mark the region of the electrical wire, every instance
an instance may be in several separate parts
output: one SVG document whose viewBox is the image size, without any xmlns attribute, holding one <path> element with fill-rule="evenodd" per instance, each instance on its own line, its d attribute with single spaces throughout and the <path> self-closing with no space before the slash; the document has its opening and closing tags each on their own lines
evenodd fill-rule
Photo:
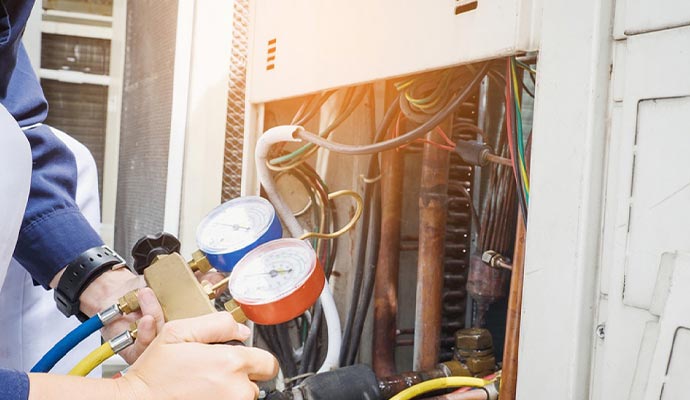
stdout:
<svg viewBox="0 0 690 400">
<path fill-rule="evenodd" d="M 355 213 L 351 220 L 343 227 L 337 231 L 331 233 L 309 232 L 304 233 L 299 239 L 304 240 L 311 238 L 330 239 L 337 238 L 352 229 L 359 219 L 362 213 L 363 207 L 363 201 L 359 194 L 351 190 L 342 190 L 327 194 L 330 201 L 331 200 L 343 196 L 350 196 L 356 201 L 356 208 Z"/>
<path fill-rule="evenodd" d="M 489 68 L 490 63 L 484 63 L 479 71 L 465 87 L 452 98 L 452 100 L 437 113 L 424 123 L 404 134 L 385 141 L 377 142 L 367 145 L 351 145 L 340 143 L 330 141 L 307 131 L 300 127 L 294 133 L 294 137 L 315 144 L 333 152 L 345 154 L 356 155 L 371 154 L 393 149 L 406 144 L 425 135 L 428 132 L 436 127 L 470 95 L 486 74 Z"/>
<path fill-rule="evenodd" d="M 356 347 L 362 332 L 356 330 L 356 322 L 365 318 L 368 307 L 368 302 L 364 308 L 362 298 L 363 292 L 362 288 L 365 276 L 365 266 L 369 265 L 368 260 L 372 260 L 372 265 L 375 261 L 379 250 L 373 250 L 378 244 L 378 231 L 380 227 L 380 208 L 377 194 L 380 187 L 378 181 L 371 183 L 365 183 L 363 199 L 365 205 L 355 244 L 353 284 L 352 294 L 345 321 L 345 326 L 343 334 L 343 346 L 341 350 L 340 359 L 341 366 L 351 365 L 348 361 L 351 347 Z M 375 111 L 372 106 L 370 118 L 372 126 L 374 143 L 381 141 L 399 112 L 399 102 L 396 97 L 386 111 L 383 118 L 379 124 L 374 126 Z M 378 155 L 369 156 L 367 171 L 367 177 L 374 177 L 379 175 L 379 164 Z"/>
<path fill-rule="evenodd" d="M 527 175 L 525 166 L 524 147 L 523 127 L 521 115 L 520 96 L 520 85 L 518 84 L 517 75 L 515 68 L 515 59 L 511 58 L 511 63 L 510 65 L 511 69 L 513 96 L 513 100 L 515 104 L 515 109 L 517 132 L 517 141 L 519 162 L 520 172 L 525 192 L 526 203 L 529 204 L 529 180 Z"/>
<path fill-rule="evenodd" d="M 352 89 L 351 87 L 347 92 L 340 111 L 333 122 L 325 129 L 319 133 L 319 136 L 326 138 L 350 116 L 362 101 L 367 91 L 367 85 Z M 270 168 L 274 170 L 280 170 L 292 168 L 302 163 L 319 149 L 312 144 L 308 143 L 288 154 L 270 160 Z M 293 160 L 295 161 L 287 165 L 277 165 Z M 356 92 L 358 93 L 353 99 L 352 96 Z"/>
<path fill-rule="evenodd" d="M 98 313 L 82 323 L 70 332 L 51 348 L 33 367 L 30 372 L 48 372 L 70 351 L 85 339 L 103 327 L 103 324 Z"/>
<path fill-rule="evenodd" d="M 270 129 L 260 136 L 255 147 L 255 162 L 258 177 L 268 198 L 274 206 L 278 215 L 288 230 L 291 236 L 298 237 L 305 233 L 304 229 L 293 215 L 290 209 L 279 194 L 272 175 L 266 163 L 269 151 L 274 144 L 285 142 L 292 142 L 299 141 L 293 135 L 295 131 L 302 128 L 294 126 L 279 126 Z M 327 325 L 328 339 L 328 348 L 325 361 L 319 371 L 329 370 L 339 364 L 338 360 L 342 341 L 339 315 L 328 282 L 326 281 L 320 297 Z"/>
<path fill-rule="evenodd" d="M 76 365 L 73 369 L 69 371 L 68 375 L 77 376 L 86 376 L 94 369 L 115 354 L 109 341 L 104 343 L 99 347 L 90 353 Z"/>
<path fill-rule="evenodd" d="M 442 378 L 438 378 L 425 381 L 410 387 L 400 392 L 391 398 L 391 400 L 409 400 L 426 393 L 437 390 L 464 386 L 481 388 L 491 383 L 491 382 L 480 378 L 464 377 L 446 377 Z"/>
<path fill-rule="evenodd" d="M 511 160 L 513 164 L 513 173 L 515 178 L 520 206 L 522 210 L 524 219 L 527 219 L 527 202 L 525 196 L 525 188 L 523 184 L 522 177 L 520 170 L 520 163 L 518 158 L 517 131 L 515 112 L 515 102 L 513 99 L 513 89 L 512 78 L 505 80 L 505 99 L 506 121 L 506 134 L 508 141 L 508 146 Z M 508 58 L 506 64 L 506 76 L 512 77 L 512 60 Z"/>
</svg>

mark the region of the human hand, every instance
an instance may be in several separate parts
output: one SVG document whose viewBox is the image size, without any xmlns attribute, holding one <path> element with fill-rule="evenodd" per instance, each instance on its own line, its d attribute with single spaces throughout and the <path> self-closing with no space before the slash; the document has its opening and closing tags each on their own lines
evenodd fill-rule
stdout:
<svg viewBox="0 0 690 400">
<path fill-rule="evenodd" d="M 102 274 L 83 291 L 80 297 L 80 307 L 82 312 L 89 316 L 94 315 L 111 305 L 117 303 L 118 299 L 130 291 L 142 288 L 146 285 L 143 277 L 134 274 L 126 268 L 121 268 L 109 271 Z M 141 319 L 143 315 L 151 315 L 154 319 L 153 326 L 157 323 L 161 326 L 164 322 L 162 310 L 151 290 L 147 290 L 137 295 L 140 303 L 140 310 L 123 316 L 111 322 L 100 330 L 103 339 L 108 340 L 129 329 L 132 323 Z M 145 323 L 142 327 L 140 322 L 138 329 L 138 339 L 135 344 L 123 350 L 119 353 L 129 364 L 133 363 L 155 336 L 156 332 L 155 325 L 149 329 Z"/>
<path fill-rule="evenodd" d="M 216 398 L 228 398 L 240 400 L 257 399 L 259 392 L 258 386 L 253 382 L 271 379 L 277 374 L 278 368 L 277 360 L 269 353 L 261 349 L 211 343 L 222 343 L 232 340 L 246 341 L 250 334 L 249 328 L 236 322 L 229 313 L 220 312 L 193 318 L 168 322 L 158 336 L 121 379 L 116 380 L 119 392 L 123 394 L 123 398 L 152 400 L 159 399 Z M 141 323 L 155 325 L 152 316 L 143 316 Z"/>
</svg>

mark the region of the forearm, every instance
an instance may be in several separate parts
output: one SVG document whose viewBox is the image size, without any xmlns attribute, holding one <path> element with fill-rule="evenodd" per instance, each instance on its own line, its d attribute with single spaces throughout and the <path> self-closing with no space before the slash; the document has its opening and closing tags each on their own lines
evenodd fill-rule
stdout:
<svg viewBox="0 0 690 400">
<path fill-rule="evenodd" d="M 29 400 L 55 400 L 59 399 L 84 400 L 100 399 L 103 400 L 133 400 L 134 398 L 128 393 L 128 389 L 121 384 L 118 380 L 106 379 L 96 379 L 39 373 L 29 374 Z"/>
</svg>

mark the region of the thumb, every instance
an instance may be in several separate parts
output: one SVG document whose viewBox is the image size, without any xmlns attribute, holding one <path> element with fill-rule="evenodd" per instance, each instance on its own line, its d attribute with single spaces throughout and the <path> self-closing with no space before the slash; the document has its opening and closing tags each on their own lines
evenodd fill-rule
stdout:
<svg viewBox="0 0 690 400">
<path fill-rule="evenodd" d="M 209 314 L 197 317 L 173 321 L 166 323 L 160 335 L 160 340 L 164 343 L 172 343 L 195 342 L 211 344 L 218 343 L 222 343 L 233 340 L 237 340 L 244 341 L 250 336 L 250 331 L 248 327 L 235 321 L 231 314 L 226 312 L 216 312 Z"/>
<path fill-rule="evenodd" d="M 144 316 L 148 315 L 152 316 L 155 322 L 155 327 L 157 331 L 161 331 L 165 322 L 163 310 L 154 293 L 150 288 L 146 287 L 141 289 L 137 293 L 137 299 L 138 299 L 141 311 Z"/>
</svg>

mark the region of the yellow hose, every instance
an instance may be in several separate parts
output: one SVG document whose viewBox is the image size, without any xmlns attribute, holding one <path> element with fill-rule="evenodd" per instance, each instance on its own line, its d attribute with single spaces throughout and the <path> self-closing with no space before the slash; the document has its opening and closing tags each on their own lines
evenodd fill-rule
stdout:
<svg viewBox="0 0 690 400">
<path fill-rule="evenodd" d="M 410 387 L 393 396 L 390 400 L 408 400 L 420 395 L 428 392 L 442 389 L 467 386 L 472 387 L 483 387 L 489 384 L 491 382 L 480 378 L 464 377 L 444 377 L 425 381 Z"/>
<path fill-rule="evenodd" d="M 74 367 L 68 374 L 74 376 L 86 376 L 94 369 L 106 360 L 115 354 L 109 342 L 106 342 L 98 348 L 91 352 Z"/>
</svg>

